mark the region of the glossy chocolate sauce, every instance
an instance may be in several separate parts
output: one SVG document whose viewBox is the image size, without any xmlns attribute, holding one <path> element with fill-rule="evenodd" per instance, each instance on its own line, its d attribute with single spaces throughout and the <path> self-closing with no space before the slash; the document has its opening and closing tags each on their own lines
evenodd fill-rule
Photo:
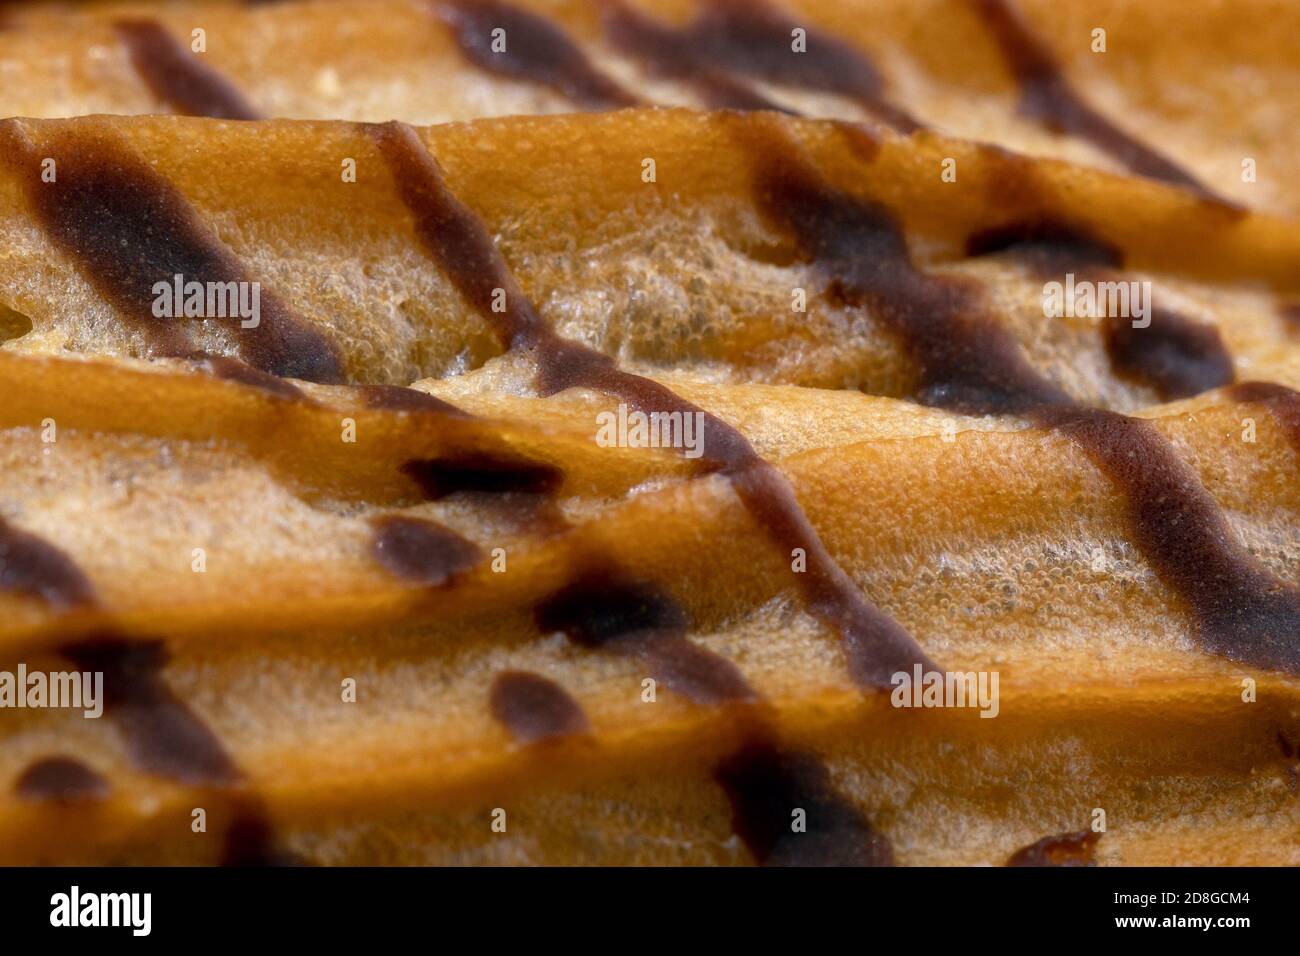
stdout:
<svg viewBox="0 0 1300 956">
<path fill-rule="evenodd" d="M 1163 402 L 1184 398 L 1233 383 L 1235 375 L 1233 360 L 1215 327 L 1193 321 L 1173 310 L 1148 301 L 1150 325 L 1135 329 L 1131 316 L 1106 316 L 1102 321 L 1102 339 L 1113 369 L 1120 376 L 1152 387 Z M 1064 282 L 1066 274 L 1074 274 L 1076 281 L 1104 283 L 1129 281 L 1115 270 L 1123 266 L 1123 255 L 1115 246 L 1066 223 L 1045 218 L 1005 225 L 970 237 L 967 243 L 968 255 L 1004 255 L 1025 263 L 1042 278 Z"/>
<path fill-rule="evenodd" d="M 482 556 L 475 545 L 449 529 L 429 520 L 398 515 L 386 515 L 373 520 L 374 535 L 371 544 L 371 552 L 376 561 L 395 577 L 419 585 L 433 587 L 441 586 L 454 576 L 473 566 Z"/>
<path fill-rule="evenodd" d="M 993 35 L 1010 70 L 1021 90 L 1020 112 L 1053 132 L 1078 136 L 1109 155 L 1136 174 L 1193 190 L 1202 196 L 1221 202 L 1184 169 L 1128 134 L 1082 100 L 1068 82 L 1048 47 L 1036 36 L 1020 14 L 1005 0 L 970 0 L 971 5 Z"/>
<path fill-rule="evenodd" d="M 205 226 L 183 195 L 126 144 L 106 134 L 90 134 L 79 130 L 41 131 L 48 141 L 36 147 L 14 121 L 0 122 L 0 147 L 21 168 L 32 210 L 52 241 L 75 261 L 88 282 L 134 327 L 143 332 L 153 355 L 186 355 L 195 351 L 184 329 L 189 320 L 155 318 L 153 285 L 182 274 L 188 282 L 247 282 L 241 262 Z M 243 358 L 256 368 L 274 375 L 331 383 L 343 380 L 340 358 L 328 339 L 298 317 L 266 290 L 260 294 L 260 325 L 245 330 L 238 319 L 218 319 L 238 340 Z M 40 164 L 46 155 L 57 162 L 57 182 L 42 183 Z"/>
<path fill-rule="evenodd" d="M 239 120 L 257 120 L 260 115 L 228 79 L 185 46 L 160 23 L 150 20 L 133 19 L 117 21 L 113 27 L 128 51 L 134 68 L 156 97 L 179 113 L 192 116 Z"/>
<path fill-rule="evenodd" d="M 440 14 L 450 27 L 460 50 L 467 60 L 484 70 L 510 79 L 533 83 L 554 89 L 586 109 L 613 109 L 637 105 L 639 100 L 597 69 L 577 44 L 558 27 L 542 17 L 498 0 L 446 0 L 437 4 Z M 505 51 L 494 52 L 492 32 L 498 29 L 505 31 Z"/>
<path fill-rule="evenodd" d="M 1014 853 L 1004 865 L 1012 867 L 1089 867 L 1097 865 L 1093 857 L 1095 846 L 1102 834 L 1089 830 L 1046 837 Z"/>
<path fill-rule="evenodd" d="M 859 809 L 837 792 L 824 765 L 811 755 L 780 750 L 765 738 L 757 738 L 718 765 L 713 776 L 724 789 L 731 803 L 733 827 L 761 866 L 893 866 L 893 851 L 887 839 L 873 829 Z M 804 810 L 806 832 L 795 832 L 795 810 Z"/>
<path fill-rule="evenodd" d="M 587 733 L 591 728 L 579 704 L 558 684 L 535 673 L 519 671 L 505 671 L 496 676 L 490 689 L 489 704 L 493 717 L 508 730 L 518 744 L 527 745 L 546 740 Z"/>
<path fill-rule="evenodd" d="M 95 592 L 89 580 L 72 559 L 60 549 L 34 534 L 21 530 L 0 517 L 0 592 L 15 592 L 40 599 L 56 611 L 95 604 Z"/>
<path fill-rule="evenodd" d="M 78 760 L 68 757 L 57 756 L 40 759 L 28 766 L 19 777 L 15 785 L 15 792 L 21 799 L 38 802 L 65 804 L 102 800 L 108 796 L 110 789 L 108 782 L 99 774 Z"/>
</svg>

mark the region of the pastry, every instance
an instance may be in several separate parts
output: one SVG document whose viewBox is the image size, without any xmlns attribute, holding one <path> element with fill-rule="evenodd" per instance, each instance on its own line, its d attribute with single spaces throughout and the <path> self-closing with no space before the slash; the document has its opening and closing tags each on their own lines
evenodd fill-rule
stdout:
<svg viewBox="0 0 1300 956">
<path fill-rule="evenodd" d="M 65 706 L 0 712 L 0 862 L 266 864 L 1295 864 L 1300 600 L 1300 361 L 1292 312 L 1300 234 L 1283 202 L 1261 208 L 1211 179 L 1037 158 L 1012 130 L 995 146 L 929 130 L 933 107 L 898 80 L 862 85 L 852 117 L 805 103 L 799 109 L 652 109 L 648 90 L 778 96 L 724 55 L 714 9 L 693 28 L 716 73 L 667 57 L 640 79 L 618 70 L 628 33 L 597 41 L 592 25 L 647 16 L 624 6 L 549 9 L 599 72 L 602 99 L 546 41 L 558 115 L 483 117 L 529 80 L 487 74 L 453 46 L 426 61 L 484 92 L 470 123 L 379 122 L 252 120 L 237 115 L 305 115 L 318 90 L 286 81 L 259 86 L 224 62 L 221 116 L 108 116 L 0 120 L 0 602 L 2 672 L 102 674 L 102 718 Z M 226 18 L 346 17 L 345 6 L 311 3 L 197 7 L 217 26 Z M 132 5 L 95 5 L 60 22 L 121 37 Z M 1080 288 L 1130 293 L 1125 314 L 1089 315 Z M 1 43 L 51 30 L 40 8 L 19 13 Z M 501 11 L 492 3 L 435 10 L 453 26 Z M 1054 282 L 1071 307 L 1049 317 Z M 303 110 L 268 107 L 275 89 Z M 157 110 L 124 97 L 119 113 Z M 411 67 L 396 51 L 378 70 Z"/>
</svg>

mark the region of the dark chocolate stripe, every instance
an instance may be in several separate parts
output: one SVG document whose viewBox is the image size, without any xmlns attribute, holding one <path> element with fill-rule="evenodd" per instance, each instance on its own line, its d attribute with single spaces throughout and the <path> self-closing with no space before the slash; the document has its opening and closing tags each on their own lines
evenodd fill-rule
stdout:
<svg viewBox="0 0 1300 956">
<path fill-rule="evenodd" d="M 154 317 L 155 283 L 172 281 L 175 274 L 197 282 L 241 282 L 249 280 L 239 260 L 207 228 L 180 192 L 123 142 L 104 133 L 90 133 L 76 127 L 42 127 L 40 148 L 31 143 L 16 121 L 0 122 L 0 144 L 21 168 L 32 208 L 51 240 L 76 261 L 92 286 L 113 305 L 122 317 L 146 335 L 152 355 L 186 355 L 195 351 L 179 320 Z M 295 315 L 272 294 L 262 290 L 260 325 L 244 330 L 237 319 L 221 320 L 238 339 L 243 357 L 258 369 L 272 374 L 323 382 L 340 382 L 343 376 L 339 357 L 331 341 Z M 57 160 L 57 182 L 42 183 L 40 163 L 47 156 Z"/>
<path fill-rule="evenodd" d="M 437 500 L 457 492 L 514 493 L 552 495 L 563 485 L 563 471 L 553 466 L 498 452 L 482 451 L 455 456 L 426 459 L 414 459 L 403 464 L 401 472 L 417 483 L 427 500 Z"/>
<path fill-rule="evenodd" d="M 1166 401 L 1193 396 L 1234 382 L 1234 363 L 1216 327 L 1193 321 L 1171 309 L 1148 302 L 1150 325 L 1136 329 L 1130 316 L 1106 316 L 1102 326 L 1103 343 L 1116 374 L 1152 387 L 1161 399 Z M 1040 277 L 1064 281 L 1067 272 L 1094 284 L 1127 282 L 1116 270 L 1123 265 L 1123 254 L 1114 246 L 1077 227 L 1056 220 L 1042 218 L 1004 225 L 968 238 L 968 254 L 1012 256 L 1029 265 Z"/>
<path fill-rule="evenodd" d="M 494 325 L 501 340 L 508 347 L 530 351 L 538 364 L 540 389 L 547 395 L 574 386 L 588 387 L 620 398 L 641 411 L 691 414 L 703 411 L 656 382 L 620 371 L 608 356 L 558 337 L 544 324 L 518 286 L 483 223 L 448 190 L 437 164 L 415 132 L 404 124 L 392 123 L 373 128 L 376 141 L 416 222 L 417 236 L 463 297 Z M 705 461 L 728 477 L 749 511 L 788 555 L 800 547 L 807 557 L 807 571 L 796 576 L 814 614 L 843 635 L 852 678 L 866 687 L 889 688 L 892 673 L 911 670 L 914 664 L 935 667 L 904 629 L 868 601 L 835 562 L 804 515 L 789 483 L 779 471 L 759 458 L 744 436 L 724 422 L 705 412 L 703 445 Z M 494 288 L 506 289 L 506 312 L 494 314 L 490 307 Z"/>
<path fill-rule="evenodd" d="M 1190 609 L 1195 639 L 1206 649 L 1234 661 L 1300 674 L 1300 590 L 1275 578 L 1239 544 L 1214 498 L 1201 485 L 1194 471 L 1182 462 L 1151 423 L 1100 409 L 1074 408 L 1041 409 L 1032 416 L 1038 423 L 1054 428 L 1079 445 L 1122 494 L 1133 539 L 1161 581 Z"/>
<path fill-rule="evenodd" d="M 460 417 L 467 417 L 465 412 L 455 406 L 428 393 L 411 387 L 377 384 L 356 386 L 355 391 L 362 396 L 366 404 L 372 408 L 390 411 L 421 413 L 429 412 Z"/>
<path fill-rule="evenodd" d="M 932 277 L 913 266 L 901 225 L 883 204 L 861 199 L 830 186 L 787 137 L 762 131 L 747 138 L 746 148 L 756 159 L 755 190 L 757 203 L 771 221 L 791 235 L 808 260 L 826 277 L 829 297 L 852 305 L 870 306 L 872 315 L 897 337 L 916 369 L 918 380 L 913 398 L 920 403 L 973 414 L 1016 413 L 1047 404 L 1069 404 L 1069 396 L 1043 378 L 1025 359 L 1014 336 L 986 315 L 978 286 L 958 280 Z"/>
<path fill-rule="evenodd" d="M 1264 405 L 1281 428 L 1298 453 L 1300 453 L 1300 393 L 1279 384 L 1253 381 L 1240 384 L 1229 390 L 1228 395 L 1237 401 Z"/>
<path fill-rule="evenodd" d="M 701 705 L 757 700 L 757 695 L 732 662 L 689 641 L 686 635 L 688 620 L 684 609 L 655 586 L 627 578 L 607 565 L 585 573 L 539 603 L 534 612 L 538 627 L 545 632 L 562 631 L 576 643 L 589 648 L 603 649 L 637 658 L 649 669 L 650 675 L 670 689 Z"/>
<path fill-rule="evenodd" d="M 1081 446 L 1124 496 L 1131 530 L 1140 550 L 1161 580 L 1191 612 L 1194 633 L 1203 648 L 1231 659 L 1300 673 L 1300 591 L 1276 579 L 1259 565 L 1234 537 L 1216 503 L 1151 423 L 1077 406 L 1067 394 L 1028 364 L 1011 334 L 987 316 L 976 288 L 928 277 L 912 265 L 901 228 L 882 205 L 856 199 L 829 186 L 787 138 L 770 136 L 749 151 L 756 157 L 759 200 L 774 221 L 788 229 L 843 300 L 871 305 L 873 316 L 898 335 L 919 369 L 918 402 L 979 414 L 1018 413 L 1061 431 Z M 1113 254 L 1075 235 L 1066 241 L 1054 227 L 1031 236 L 1032 257 L 1041 262 L 1058 262 L 1064 251 L 1093 262 Z M 982 250 L 1012 247 L 1007 236 L 975 243 Z"/>
<path fill-rule="evenodd" d="M 242 775 L 213 732 L 174 694 L 160 676 L 169 656 L 160 641 L 134 642 L 108 636 L 63 647 L 61 652 L 81 670 L 104 673 L 104 709 L 118 727 L 135 764 L 145 771 L 188 785 L 229 785 L 237 782 Z"/>
<path fill-rule="evenodd" d="M 741 837 L 758 863 L 770 866 L 893 866 L 893 851 L 887 839 L 872 828 L 864 815 L 835 789 L 826 768 L 812 755 L 780 750 L 761 734 L 721 763 L 713 774 L 731 801 L 733 830 Z M 804 810 L 806 831 L 794 830 L 795 810 Z"/>
<path fill-rule="evenodd" d="M 1187 171 L 1123 131 L 1081 99 L 1068 82 L 1047 46 L 1033 33 L 1020 14 L 1005 0 L 969 0 L 994 36 L 1010 70 L 1021 89 L 1020 112 L 1054 132 L 1079 136 L 1110 155 L 1134 173 L 1193 190 L 1202 196 L 1231 206 L 1211 193 Z"/>
<path fill-rule="evenodd" d="M 309 402 L 307 395 L 287 380 L 263 371 L 237 359 L 198 351 L 181 356 L 176 356 L 189 362 L 197 370 L 216 378 L 249 386 L 277 398 L 299 402 Z"/>
<path fill-rule="evenodd" d="M 473 566 L 480 558 L 479 548 L 449 529 L 429 520 L 399 515 L 387 515 L 373 520 L 374 534 L 371 544 L 372 553 L 376 561 L 392 574 L 406 581 L 429 587 L 441 586 L 454 576 Z"/>
<path fill-rule="evenodd" d="M 64 804 L 101 800 L 108 796 L 110 790 L 107 780 L 83 763 L 73 758 L 59 756 L 40 759 L 28 766 L 15 783 L 15 793 L 24 800 Z"/>
<path fill-rule="evenodd" d="M 621 3 L 606 2 L 604 19 L 607 36 L 615 48 L 642 61 L 657 75 L 691 84 L 711 108 L 745 110 L 772 110 L 791 112 L 735 78 L 712 61 L 703 57 L 693 44 L 690 32 L 675 30 Z"/>
<path fill-rule="evenodd" d="M 155 95 L 177 112 L 188 115 L 222 119 L 255 120 L 262 117 L 228 79 L 180 42 L 161 24 L 153 20 L 133 19 L 114 23 L 115 30 L 128 51 L 136 71 Z"/>
<path fill-rule="evenodd" d="M 1096 865 L 1093 855 L 1095 846 L 1102 834 L 1087 829 L 1079 832 L 1049 836 L 1017 851 L 1009 857 L 1005 865 L 1011 867 L 1090 867 Z"/>
<path fill-rule="evenodd" d="M 451 28 L 462 54 L 473 64 L 491 73 L 552 88 L 582 106 L 593 109 L 611 109 L 638 105 L 638 99 L 595 68 L 580 47 L 559 28 L 542 17 L 496 0 L 441 0 L 438 5 L 441 15 Z M 492 51 L 492 32 L 498 28 L 505 31 L 505 52 Z"/>
<path fill-rule="evenodd" d="M 498 674 L 491 685 L 489 705 L 493 717 L 507 729 L 519 744 L 527 745 L 546 740 L 587 733 L 590 729 L 588 721 L 579 704 L 558 684 L 537 674 L 519 671 L 507 671 Z"/>
<path fill-rule="evenodd" d="M 711 87 L 724 96 L 728 88 L 749 92 L 754 102 L 713 102 L 715 106 L 749 109 L 779 109 L 759 94 L 735 83 L 726 71 L 760 79 L 774 84 L 845 96 L 897 131 L 909 133 L 921 127 L 916 120 L 884 98 L 881 76 L 868 57 L 849 45 L 792 20 L 760 0 L 714 0 L 705 6 L 695 21 L 679 31 L 659 25 L 618 2 L 607 4 L 607 27 L 613 41 L 630 52 L 647 58 L 658 70 L 688 78 L 694 76 L 708 95 Z M 794 52 L 792 32 L 798 26 L 806 31 L 806 52 Z"/>
<path fill-rule="evenodd" d="M 35 535 L 16 528 L 0 516 L 0 591 L 12 591 L 39 598 L 58 611 L 93 604 L 96 599 L 92 585 L 74 561 L 58 548 Z"/>
</svg>

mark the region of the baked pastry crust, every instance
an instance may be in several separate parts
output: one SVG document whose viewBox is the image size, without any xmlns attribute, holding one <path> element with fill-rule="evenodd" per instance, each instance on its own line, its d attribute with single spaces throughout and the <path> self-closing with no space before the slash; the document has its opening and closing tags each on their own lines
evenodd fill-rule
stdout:
<svg viewBox="0 0 1300 956">
<path fill-rule="evenodd" d="M 0 122 L 0 305 L 17 335 L 0 352 L 0 648 L 31 668 L 101 670 L 110 690 L 103 722 L 60 711 L 5 712 L 1 733 L 0 862 L 632 863 L 1295 863 L 1299 544 L 1300 363 L 1289 318 L 1300 235 L 1292 219 L 1236 207 L 1199 189 L 1022 155 L 926 131 L 742 112 L 629 109 L 433 126 L 118 116 Z M 158 321 L 143 290 L 197 262 L 206 279 L 261 284 L 262 323 Z M 1156 292 L 1149 327 L 1041 316 L 1044 280 L 1073 270 L 1099 281 L 1150 279 Z M 914 668 L 1000 673 L 999 713 L 892 707 L 891 677 Z M 699 459 L 661 448 L 601 447 L 592 433 L 618 407 L 704 416 Z M 260 113 L 261 90 L 220 64 Z M 789 806 L 807 810 L 809 833 L 788 832 Z M 204 9 L 214 17 L 273 17 L 266 10 Z M 587 19 L 567 7 L 555 14 L 577 36 Z M 82 14 L 90 35 L 119 10 Z M 209 812 L 205 835 L 190 828 L 196 805 Z M 330 4 L 287 5 L 309 21 Z"/>
</svg>

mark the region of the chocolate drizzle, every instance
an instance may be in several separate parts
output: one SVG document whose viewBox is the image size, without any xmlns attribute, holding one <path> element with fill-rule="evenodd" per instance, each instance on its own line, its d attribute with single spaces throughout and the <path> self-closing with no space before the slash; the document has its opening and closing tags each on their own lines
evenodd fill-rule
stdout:
<svg viewBox="0 0 1300 956">
<path fill-rule="evenodd" d="M 1098 409 L 1075 408 L 1039 410 L 1033 417 L 1038 423 L 1055 429 L 1077 444 L 1123 494 L 1128 521 L 1136 545 L 1157 575 L 1190 610 L 1195 638 L 1208 651 L 1236 661 L 1300 674 L 1300 590 L 1276 579 L 1239 544 L 1213 497 L 1201 485 L 1192 469 L 1181 461 L 1151 423 Z"/>
<path fill-rule="evenodd" d="M 775 84 L 844 96 L 899 132 L 910 133 L 921 127 L 915 119 L 883 98 L 881 75 L 867 56 L 848 45 L 794 21 L 759 0 L 716 0 L 706 5 L 694 22 L 679 30 L 666 27 L 615 0 L 605 3 L 607 32 L 614 45 L 645 60 L 660 74 L 694 82 L 712 106 L 721 108 L 785 110 L 757 91 L 736 81 L 734 73 Z M 797 53 L 793 48 L 793 31 L 799 26 L 805 30 L 806 50 Z"/>
<path fill-rule="evenodd" d="M 1152 387 L 1165 401 L 1193 396 L 1234 382 L 1234 364 L 1216 328 L 1193 321 L 1175 311 L 1148 301 L 1149 325 L 1136 328 L 1130 316 L 1106 315 L 1102 327 L 1103 342 L 1116 374 Z M 1041 218 L 1007 224 L 968 238 L 967 254 L 1011 256 L 1027 264 L 1038 276 L 1063 281 L 1068 273 L 1092 283 L 1101 291 L 1109 283 L 1127 282 L 1116 270 L 1124 265 L 1121 250 L 1080 228 L 1053 219 Z"/>
<path fill-rule="evenodd" d="M 1076 832 L 1046 837 L 1014 853 L 1004 864 L 1009 867 L 1086 867 L 1097 866 L 1093 857 L 1095 846 L 1101 836 L 1099 832 L 1085 830 Z"/>
<path fill-rule="evenodd" d="M 1158 577 L 1190 611 L 1197 640 L 1206 650 L 1234 660 L 1300 673 L 1300 591 L 1269 574 L 1236 540 L 1216 503 L 1151 423 L 1081 406 L 1025 361 L 1013 336 L 987 316 L 975 289 L 926 276 L 911 263 L 902 231 L 886 208 L 833 190 L 785 136 L 768 136 L 749 151 L 757 158 L 757 195 L 772 220 L 788 230 L 842 300 L 870 305 L 874 316 L 898 335 L 920 370 L 916 401 L 975 414 L 1023 414 L 1040 425 L 1056 429 L 1078 444 L 1124 496 L 1131 534 Z M 1118 254 L 1106 245 L 1057 224 L 1045 223 L 976 237 L 970 248 L 986 254 L 1023 247 L 1030 262 L 1056 268 L 1067 258 L 1090 263 L 1112 263 Z"/>
<path fill-rule="evenodd" d="M 637 105 L 639 100 L 595 68 L 580 48 L 559 28 L 544 18 L 497 0 L 443 0 L 439 5 L 441 15 L 451 28 L 458 46 L 467 60 L 484 70 L 508 78 L 550 87 L 582 106 L 593 109 L 612 109 Z M 493 51 L 493 30 L 504 30 L 505 50 Z"/>
<path fill-rule="evenodd" d="M 242 282 L 248 279 L 239 260 L 207 229 L 182 195 L 162 176 L 125 144 L 102 134 L 90 135 L 75 129 L 43 132 L 51 141 L 35 147 L 14 120 L 0 123 L 0 144 L 21 165 L 31 207 L 51 240 L 74 260 L 97 292 L 111 302 L 122 318 L 144 334 L 152 355 L 190 355 L 194 350 L 178 319 L 159 319 L 153 315 L 155 283 L 172 282 L 175 274 L 197 282 Z M 324 382 L 342 381 L 340 358 L 330 341 L 264 289 L 260 298 L 260 325 L 245 330 L 237 320 L 226 322 L 231 333 L 238 338 L 243 357 L 256 368 L 274 375 Z M 57 182 L 42 183 L 40 164 L 45 155 L 57 161 Z"/>
<path fill-rule="evenodd" d="M 298 402 L 309 402 L 307 396 L 289 381 L 261 370 L 234 358 L 198 351 L 178 357 L 189 362 L 196 369 L 214 377 L 248 386 L 280 399 Z"/>
<path fill-rule="evenodd" d="M 527 745 L 546 740 L 587 733 L 589 729 L 587 718 L 576 701 L 558 684 L 537 674 L 519 671 L 505 671 L 496 676 L 490 689 L 490 709 L 495 719 L 505 727 L 519 744 Z"/>
<path fill-rule="evenodd" d="M 413 129 L 403 124 L 391 123 L 373 128 L 373 134 L 401 195 L 415 219 L 417 235 L 461 295 L 494 325 L 503 346 L 531 354 L 537 365 L 540 390 L 547 395 L 572 387 L 587 387 L 615 396 L 641 411 L 696 413 L 703 411 L 654 381 L 619 370 L 608 356 L 559 337 L 542 321 L 519 288 L 481 220 L 448 190 L 437 164 Z M 788 556 L 797 547 L 807 556 L 807 571 L 796 576 L 814 614 L 843 635 L 851 674 L 863 687 L 888 688 L 893 673 L 910 670 L 916 662 L 931 670 L 934 666 L 902 627 L 867 601 L 830 555 L 801 509 L 789 483 L 781 473 L 758 456 L 743 435 L 716 417 L 704 412 L 703 458 L 711 467 L 728 477 L 745 506 Z M 506 312 L 495 313 L 490 309 L 494 289 L 506 292 Z"/>
<path fill-rule="evenodd" d="M 74 758 L 60 756 L 44 758 L 29 765 L 20 776 L 15 785 L 15 791 L 20 798 L 31 801 L 67 804 L 101 800 L 108 796 L 110 788 L 107 781 L 101 775 Z"/>
<path fill-rule="evenodd" d="M 379 384 L 355 386 L 355 390 L 370 408 L 401 412 L 422 413 L 429 412 L 460 417 L 466 417 L 465 413 L 453 405 L 421 390 L 409 387 Z"/>
<path fill-rule="evenodd" d="M 415 459 L 405 463 L 400 470 L 418 484 L 426 500 L 437 500 L 458 492 L 513 493 L 552 495 L 563 485 L 563 473 L 553 466 L 500 452 L 481 451 L 429 459 Z"/>
<path fill-rule="evenodd" d="M 242 775 L 213 732 L 170 690 L 160 674 L 169 656 L 160 641 L 135 642 L 109 636 L 64 647 L 61 652 L 81 670 L 104 673 L 104 712 L 111 717 L 120 730 L 133 760 L 141 769 L 191 786 L 226 785 L 237 783 Z"/>
<path fill-rule="evenodd" d="M 72 559 L 58 548 L 35 535 L 16 528 L 0 516 L 0 591 L 17 592 L 44 600 L 53 610 L 64 610 L 93 604 L 95 600 L 94 590 L 88 579 Z"/>
<path fill-rule="evenodd" d="M 388 515 L 373 520 L 372 553 L 377 562 L 394 576 L 418 585 L 436 587 L 445 584 L 450 578 L 474 565 L 480 558 L 479 548 L 449 529 L 429 520 L 399 515 Z"/>
<path fill-rule="evenodd" d="M 128 51 L 135 69 L 156 97 L 178 112 L 186 115 L 235 120 L 256 120 L 262 117 L 230 81 L 179 42 L 162 24 L 151 20 L 134 19 L 115 22 L 114 28 Z"/>
<path fill-rule="evenodd" d="M 835 790 L 826 767 L 811 755 L 782 751 L 765 738 L 757 738 L 717 766 L 714 777 L 726 792 L 732 807 L 733 830 L 741 837 L 758 863 L 768 866 L 893 866 L 893 851 L 886 837 L 874 831 L 862 813 Z M 794 829 L 796 810 L 804 811 L 806 832 L 799 832 Z"/>
<path fill-rule="evenodd" d="M 542 632 L 562 631 L 576 643 L 588 648 L 608 650 L 637 658 L 648 668 L 653 678 L 698 704 L 710 705 L 733 701 L 756 701 L 757 695 L 732 662 L 691 642 L 686 635 L 689 620 L 683 608 L 654 585 L 630 579 L 606 566 L 582 575 L 538 604 L 534 617 Z"/>
<path fill-rule="evenodd" d="M 1084 139 L 1100 150 L 1109 154 L 1133 173 L 1189 189 L 1203 197 L 1228 205 L 1213 195 L 1189 173 L 1173 162 L 1126 133 L 1081 99 L 1065 77 L 1048 47 L 1035 35 L 1019 13 L 1005 0 L 969 0 L 994 37 L 1010 70 L 1021 89 L 1020 113 L 1056 133 L 1074 135 Z"/>
<path fill-rule="evenodd" d="M 1274 419 L 1283 430 L 1292 446 L 1300 453 L 1300 393 L 1279 384 L 1253 381 L 1234 386 L 1228 393 L 1232 399 L 1245 403 L 1261 404 L 1266 407 Z"/>
</svg>

